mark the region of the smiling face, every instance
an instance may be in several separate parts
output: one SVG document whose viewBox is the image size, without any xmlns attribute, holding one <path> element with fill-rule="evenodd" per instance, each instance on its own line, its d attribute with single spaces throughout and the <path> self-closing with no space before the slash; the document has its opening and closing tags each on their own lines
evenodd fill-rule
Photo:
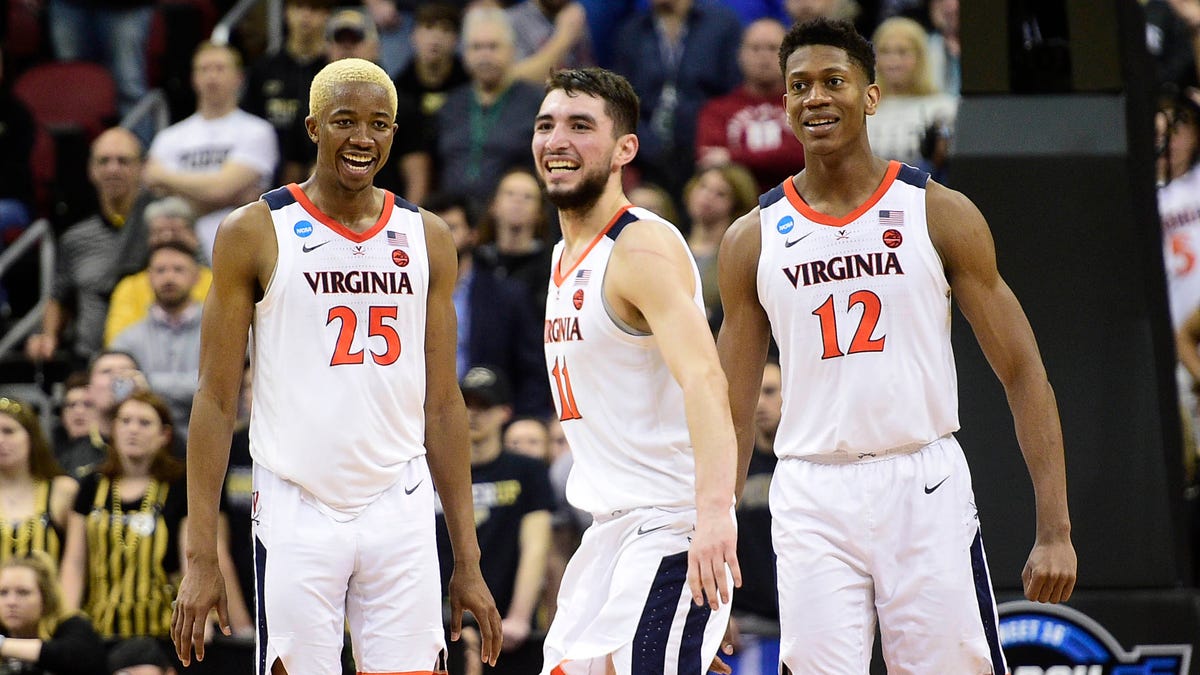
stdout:
<svg viewBox="0 0 1200 675">
<path fill-rule="evenodd" d="M 635 135 L 627 134 L 615 138 L 613 121 L 606 111 L 605 101 L 597 97 L 583 93 L 571 95 L 560 88 L 547 93 L 535 122 L 532 148 L 539 179 L 545 187 L 548 201 L 563 210 L 588 209 L 602 195 L 609 181 L 636 154 L 637 144 Z"/>
<path fill-rule="evenodd" d="M 311 115 L 305 120 L 309 133 L 318 140 L 318 173 L 335 176 L 338 183 L 347 190 L 356 191 L 369 188 L 375 175 L 387 160 L 397 127 L 394 122 L 394 114 L 390 96 L 383 86 L 369 82 L 343 82 L 335 85 L 328 105 L 315 116 Z"/>
<path fill-rule="evenodd" d="M 865 71 L 850 58 L 845 50 L 831 46 L 818 44 L 799 47 L 786 60 L 786 85 L 785 104 L 789 125 L 796 136 L 805 146 L 806 155 L 822 155 L 860 141 L 866 136 L 865 115 L 874 114 L 880 95 L 878 85 L 868 83 Z"/>
</svg>

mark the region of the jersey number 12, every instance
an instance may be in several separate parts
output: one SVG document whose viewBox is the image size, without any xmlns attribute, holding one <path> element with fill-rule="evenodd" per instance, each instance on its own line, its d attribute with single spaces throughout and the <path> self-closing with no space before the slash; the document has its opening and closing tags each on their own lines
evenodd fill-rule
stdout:
<svg viewBox="0 0 1200 675">
<path fill-rule="evenodd" d="M 811 313 L 820 320 L 823 348 L 822 359 L 836 358 L 849 354 L 883 351 L 886 337 L 872 338 L 871 336 L 877 326 L 882 310 L 881 300 L 874 292 L 867 290 L 860 290 L 849 295 L 847 312 L 851 311 L 855 305 L 862 305 L 863 311 L 859 324 L 854 334 L 847 352 L 842 352 L 839 345 L 833 296 L 829 296 L 825 302 Z"/>
</svg>

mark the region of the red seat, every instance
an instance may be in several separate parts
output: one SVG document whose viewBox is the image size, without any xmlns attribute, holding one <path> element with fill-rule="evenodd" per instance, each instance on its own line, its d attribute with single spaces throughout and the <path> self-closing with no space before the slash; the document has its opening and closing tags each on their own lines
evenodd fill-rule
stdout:
<svg viewBox="0 0 1200 675">
<path fill-rule="evenodd" d="M 89 140 L 117 121 L 117 95 L 115 83 L 110 72 L 104 66 L 84 61 L 42 63 L 32 67 L 19 76 L 13 86 L 13 93 L 24 102 L 39 125 L 49 131 L 77 128 L 82 129 Z"/>
</svg>

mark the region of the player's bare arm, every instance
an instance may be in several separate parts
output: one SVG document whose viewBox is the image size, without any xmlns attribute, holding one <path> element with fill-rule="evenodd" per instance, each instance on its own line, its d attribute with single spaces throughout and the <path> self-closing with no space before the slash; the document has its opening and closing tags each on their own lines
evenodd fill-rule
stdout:
<svg viewBox="0 0 1200 675">
<path fill-rule="evenodd" d="M 718 254 L 718 278 L 724 315 L 717 342 L 720 362 L 728 380 L 729 402 L 737 440 L 738 464 L 736 494 L 740 499 L 754 449 L 755 428 L 754 419 L 770 338 L 770 322 L 758 298 L 757 283 L 758 262 L 761 250 L 761 236 L 759 228 L 759 211 L 757 207 L 733 223 L 724 235 Z"/>
<path fill-rule="evenodd" d="M 256 297 L 270 280 L 278 249 L 266 203 L 256 202 L 234 211 L 219 227 L 214 248 L 213 261 L 214 279 L 202 315 L 199 381 L 193 405 L 188 442 L 188 514 L 186 558 L 187 571 L 180 586 L 172 619 L 171 636 L 182 664 L 189 665 L 193 647 L 198 661 L 204 658 L 204 627 L 209 611 L 216 607 L 222 631 L 229 633 L 229 619 L 224 580 L 219 568 L 218 547 L 220 494 L 229 459 L 229 450 L 235 421 L 244 360 Z"/>
<path fill-rule="evenodd" d="M 941 257 L 957 304 L 970 324 L 987 359 L 1003 385 L 1014 420 L 1017 438 L 1034 486 L 1037 517 L 1036 540 L 1022 574 L 1026 598 L 1043 602 L 1060 602 L 1069 599 L 1076 581 L 1076 555 L 1071 542 L 1062 433 L 1055 399 L 1030 324 L 1014 294 L 998 273 L 993 240 L 984 218 L 975 205 L 962 194 L 930 181 L 926 192 L 930 236 Z"/>
<path fill-rule="evenodd" d="M 728 564 L 736 586 L 742 583 L 736 556 L 736 528 L 731 511 L 735 481 L 736 441 L 729 412 L 727 385 L 705 317 L 693 300 L 695 283 L 683 244 L 659 223 L 637 222 L 625 228 L 614 247 L 604 282 L 604 293 L 617 315 L 634 328 L 654 334 L 667 366 L 684 393 L 685 412 L 695 455 L 697 525 L 689 556 L 688 580 L 696 605 L 705 601 L 714 609 L 731 600 L 724 567 Z"/>
<path fill-rule="evenodd" d="M 427 459 L 433 480 L 441 500 L 454 556 L 454 567 L 449 588 L 451 609 L 451 638 L 456 641 L 461 635 L 462 610 L 470 611 L 478 622 L 482 636 L 481 659 L 494 666 L 502 645 L 501 620 L 493 599 L 483 580 L 479 565 L 480 551 L 475 531 L 465 404 L 457 383 L 455 357 L 457 325 L 452 296 L 457 274 L 456 251 L 448 228 L 439 217 L 422 210 L 430 263 L 430 281 L 425 335 L 426 388 L 425 418 Z"/>
<path fill-rule="evenodd" d="M 1176 343 L 1178 358 L 1195 381 L 1200 382 L 1200 310 L 1189 315 L 1184 321 L 1176 335 Z"/>
</svg>

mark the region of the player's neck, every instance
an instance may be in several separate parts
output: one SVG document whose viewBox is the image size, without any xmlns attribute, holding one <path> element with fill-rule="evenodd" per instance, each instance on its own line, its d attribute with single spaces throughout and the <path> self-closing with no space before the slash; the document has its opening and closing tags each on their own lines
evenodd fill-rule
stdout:
<svg viewBox="0 0 1200 675">
<path fill-rule="evenodd" d="M 794 180 L 797 190 L 807 203 L 819 212 L 837 216 L 839 208 L 853 209 L 863 202 L 877 189 L 886 173 L 889 162 L 873 155 L 864 140 L 863 147 L 825 155 L 810 155 L 806 153 L 805 168 Z"/>
<path fill-rule="evenodd" d="M 323 213 L 356 233 L 364 232 L 377 222 L 382 211 L 383 191 L 369 185 L 363 189 L 351 191 L 339 185 L 335 179 L 323 179 L 316 172 L 314 176 L 300 186 L 311 202 Z"/>
<path fill-rule="evenodd" d="M 568 253 L 589 245 L 591 241 L 605 229 L 620 209 L 630 203 L 621 188 L 607 189 L 591 206 L 578 209 L 560 210 L 559 217 L 561 228 Z"/>
<path fill-rule="evenodd" d="M 233 112 L 237 107 L 237 103 L 236 99 L 230 99 L 228 100 L 210 100 L 198 103 L 197 108 L 197 112 L 205 119 L 219 119 Z"/>
</svg>

